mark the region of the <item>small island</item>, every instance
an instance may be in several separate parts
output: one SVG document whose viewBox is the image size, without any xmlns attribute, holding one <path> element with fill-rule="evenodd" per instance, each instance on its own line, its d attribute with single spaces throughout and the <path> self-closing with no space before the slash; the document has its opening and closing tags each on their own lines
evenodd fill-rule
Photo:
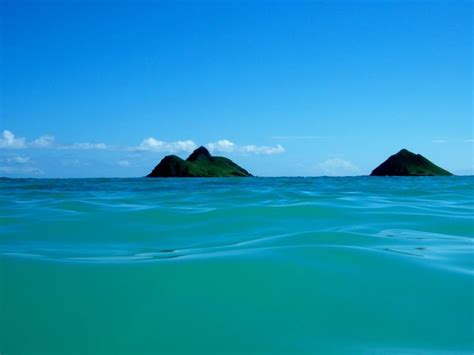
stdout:
<svg viewBox="0 0 474 355">
<path fill-rule="evenodd" d="M 252 176 L 249 172 L 238 165 L 226 157 L 212 156 L 206 148 L 202 146 L 198 148 L 185 160 L 175 155 L 170 155 L 163 158 L 160 162 L 147 177 L 233 177 L 247 177 Z"/>
<path fill-rule="evenodd" d="M 397 153 L 391 156 L 371 172 L 370 176 L 449 176 L 454 175 L 442 168 L 436 165 L 421 155 L 412 153 L 406 149 L 402 149 Z"/>
</svg>

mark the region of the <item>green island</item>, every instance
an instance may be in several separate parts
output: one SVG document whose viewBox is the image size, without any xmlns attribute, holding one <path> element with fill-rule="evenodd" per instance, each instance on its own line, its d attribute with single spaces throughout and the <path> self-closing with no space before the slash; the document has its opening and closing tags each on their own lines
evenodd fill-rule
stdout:
<svg viewBox="0 0 474 355">
<path fill-rule="evenodd" d="M 411 152 L 406 149 L 402 149 L 397 153 L 391 156 L 371 172 L 370 176 L 449 176 L 454 174 L 436 165 L 420 154 L 416 154 Z"/>
<path fill-rule="evenodd" d="M 175 155 L 169 155 L 163 158 L 160 162 L 147 177 L 153 178 L 154 177 L 247 177 L 252 176 L 249 172 L 238 165 L 228 158 L 216 156 L 212 156 L 206 148 L 202 146 L 198 148 L 185 160 Z"/>
</svg>

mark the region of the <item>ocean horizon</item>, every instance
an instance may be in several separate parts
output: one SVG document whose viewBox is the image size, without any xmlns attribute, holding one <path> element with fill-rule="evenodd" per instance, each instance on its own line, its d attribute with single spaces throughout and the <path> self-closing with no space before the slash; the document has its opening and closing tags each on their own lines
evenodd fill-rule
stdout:
<svg viewBox="0 0 474 355">
<path fill-rule="evenodd" d="M 0 353 L 5 354 L 251 354 L 327 353 L 394 354 L 471 354 L 474 350 L 474 283 L 473 246 L 474 176 L 427 177 L 362 177 L 162 178 L 0 179 Z"/>
</svg>

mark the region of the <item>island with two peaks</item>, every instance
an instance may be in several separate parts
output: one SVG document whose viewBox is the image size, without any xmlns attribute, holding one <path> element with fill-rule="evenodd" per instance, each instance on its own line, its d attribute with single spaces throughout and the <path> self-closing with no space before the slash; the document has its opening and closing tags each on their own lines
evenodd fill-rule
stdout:
<svg viewBox="0 0 474 355">
<path fill-rule="evenodd" d="M 163 158 L 160 162 L 147 177 L 247 177 L 252 176 L 249 172 L 238 165 L 231 160 L 224 157 L 212 156 L 206 148 L 202 146 L 197 149 L 185 160 L 175 155 L 169 155 Z M 436 165 L 421 155 L 412 153 L 404 148 L 397 153 L 391 156 L 371 172 L 370 176 L 449 176 L 453 174 Z"/>
<path fill-rule="evenodd" d="M 206 148 L 202 146 L 198 148 L 185 160 L 175 155 L 169 155 L 163 158 L 160 162 L 147 177 L 233 177 L 247 177 L 252 176 L 249 172 L 238 165 L 226 157 L 212 156 Z"/>
<path fill-rule="evenodd" d="M 371 172 L 370 176 L 451 176 L 452 174 L 446 170 L 436 165 L 421 155 L 419 154 L 415 154 L 405 149 L 403 149 L 391 156 Z"/>
</svg>

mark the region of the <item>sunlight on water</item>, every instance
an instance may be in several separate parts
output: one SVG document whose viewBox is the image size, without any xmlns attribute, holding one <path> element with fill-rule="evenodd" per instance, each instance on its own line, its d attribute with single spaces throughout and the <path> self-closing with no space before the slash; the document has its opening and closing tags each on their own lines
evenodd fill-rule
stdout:
<svg viewBox="0 0 474 355">
<path fill-rule="evenodd" d="M 37 179 L 0 179 L 0 350 L 2 354 L 63 354 L 240 353 L 376 353 L 472 353 L 474 349 L 474 249 L 474 179 L 470 177 L 376 178 L 356 178 L 143 179 L 73 179 L 69 180 Z"/>
</svg>

